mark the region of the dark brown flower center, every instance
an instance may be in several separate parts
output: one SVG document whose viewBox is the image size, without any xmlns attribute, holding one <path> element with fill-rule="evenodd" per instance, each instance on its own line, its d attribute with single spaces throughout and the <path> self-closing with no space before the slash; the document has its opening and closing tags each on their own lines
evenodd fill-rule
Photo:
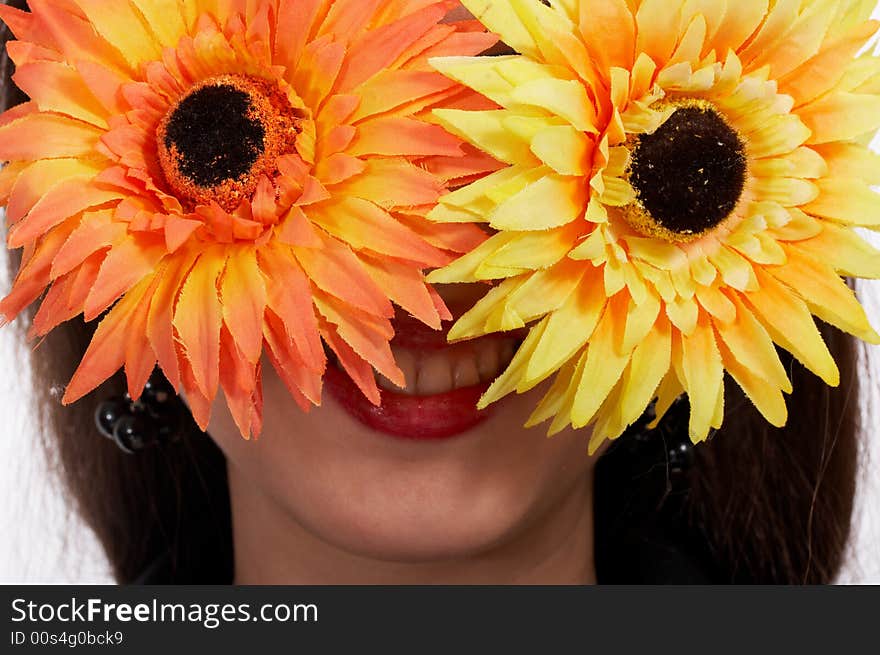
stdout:
<svg viewBox="0 0 880 655">
<path fill-rule="evenodd" d="M 230 212 L 252 195 L 261 175 L 273 176 L 276 171 L 276 160 L 282 154 L 293 151 L 297 134 L 300 130 L 300 116 L 277 85 L 266 80 L 240 76 L 223 76 L 208 81 L 196 87 L 170 110 L 157 131 L 157 143 L 160 161 L 166 181 L 178 198 L 190 204 L 202 204 L 214 201 Z"/>
<path fill-rule="evenodd" d="M 218 185 L 225 180 L 234 180 L 248 173 L 264 151 L 265 128 L 253 111 L 253 103 L 249 94 L 228 84 L 202 87 L 184 99 L 171 114 L 165 131 L 164 144 L 169 151 L 176 150 L 179 156 L 178 168 L 183 175 L 201 187 L 210 188 Z"/>
<path fill-rule="evenodd" d="M 672 240 L 688 240 L 712 230 L 730 216 L 743 194 L 747 173 L 745 147 L 739 134 L 707 103 L 680 106 L 661 127 L 652 134 L 642 134 L 636 141 L 629 169 L 629 181 L 637 193 L 638 203 L 649 225 L 635 225 L 643 231 L 651 232 L 653 227 Z"/>
</svg>

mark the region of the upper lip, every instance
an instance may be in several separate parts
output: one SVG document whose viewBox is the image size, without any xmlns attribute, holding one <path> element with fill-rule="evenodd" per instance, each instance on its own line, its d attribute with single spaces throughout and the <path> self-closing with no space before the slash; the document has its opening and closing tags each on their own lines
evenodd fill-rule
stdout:
<svg viewBox="0 0 880 655">
<path fill-rule="evenodd" d="M 432 349 L 440 349 L 448 346 L 447 335 L 454 321 L 444 321 L 439 331 L 423 323 L 403 310 L 397 309 L 395 317 L 392 322 L 395 334 L 391 342 L 392 346 L 399 346 L 421 350 Z"/>
</svg>

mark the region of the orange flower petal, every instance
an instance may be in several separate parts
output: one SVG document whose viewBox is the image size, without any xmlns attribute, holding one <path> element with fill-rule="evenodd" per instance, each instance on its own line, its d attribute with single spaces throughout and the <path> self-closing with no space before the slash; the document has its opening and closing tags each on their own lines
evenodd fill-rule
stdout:
<svg viewBox="0 0 880 655">
<path fill-rule="evenodd" d="M 147 277 L 139 283 L 122 301 L 115 306 L 99 324 L 88 348 L 70 382 L 67 386 L 62 401 L 65 405 L 73 403 L 96 388 L 120 368 L 124 364 L 129 336 L 129 323 L 143 302 L 146 293 L 153 281 Z"/>
<path fill-rule="evenodd" d="M 263 316 L 267 301 L 266 287 L 258 265 L 256 251 L 252 248 L 243 248 L 230 254 L 220 283 L 223 317 L 225 325 L 234 341 L 237 350 L 254 366 L 259 360 L 263 338 L 262 333 Z"/>
<path fill-rule="evenodd" d="M 63 116 L 51 114 L 32 113 L 0 126 L 0 160 L 9 161 L 34 160 L 63 157 L 78 157 L 88 155 L 93 152 L 101 133 L 98 128 Z"/>
<path fill-rule="evenodd" d="M 308 279 L 292 253 L 281 248 L 264 248 L 259 251 L 259 267 L 268 283 L 266 301 L 267 305 L 274 313 L 284 327 L 284 331 L 294 344 L 304 365 L 313 371 L 323 372 L 326 361 L 318 330 L 318 323 L 312 299 L 312 291 Z"/>
<path fill-rule="evenodd" d="M 145 236 L 130 236 L 116 245 L 108 254 L 103 263 L 99 274 L 84 306 L 84 317 L 86 321 L 93 320 L 142 279 L 154 271 L 163 254 L 164 249 L 159 240 Z"/>
<path fill-rule="evenodd" d="M 33 240 L 65 220 L 85 210 L 123 198 L 123 194 L 115 190 L 101 188 L 92 183 L 85 184 L 79 180 L 70 180 L 58 185 L 49 191 L 35 204 L 26 217 L 19 221 L 10 231 L 8 241 L 10 247 L 20 247 Z"/>
<path fill-rule="evenodd" d="M 358 156 L 369 155 L 396 156 L 456 156 L 462 154 L 460 141 L 439 126 L 425 123 L 407 117 L 390 117 L 372 119 L 361 124 L 355 141 L 349 150 L 349 154 Z"/>
<path fill-rule="evenodd" d="M 222 309 L 217 284 L 225 266 L 226 258 L 219 250 L 201 254 L 183 284 L 174 313 L 173 324 L 179 336 L 184 356 L 192 370 L 193 378 L 201 394 L 208 400 L 213 400 L 217 390 L 219 379 L 219 343 L 222 320 Z"/>
<path fill-rule="evenodd" d="M 394 313 L 391 304 L 377 286 L 365 275 L 360 266 L 359 261 L 350 248 L 332 237 L 318 233 L 323 245 L 321 250 L 308 248 L 296 249 L 295 254 L 303 269 L 318 288 L 343 300 L 355 307 L 379 316 L 391 317 Z"/>
</svg>

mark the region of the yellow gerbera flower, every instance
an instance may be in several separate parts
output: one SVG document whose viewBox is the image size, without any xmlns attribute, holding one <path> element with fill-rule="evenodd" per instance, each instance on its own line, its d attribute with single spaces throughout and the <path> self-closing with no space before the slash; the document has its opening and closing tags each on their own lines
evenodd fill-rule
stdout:
<svg viewBox="0 0 880 655">
<path fill-rule="evenodd" d="M 853 228 L 880 228 L 880 197 L 869 185 L 880 183 L 880 160 L 859 141 L 880 127 L 880 61 L 872 55 L 856 56 L 879 28 L 869 18 L 875 1 L 855 0 L 705 0 L 464 0 L 463 5 L 520 54 L 490 58 L 450 57 L 431 62 L 442 72 L 484 94 L 500 107 L 490 111 L 437 110 L 436 114 L 446 127 L 510 166 L 443 198 L 430 217 L 439 223 L 486 222 L 499 232 L 469 254 L 429 277 L 434 282 L 503 280 L 457 323 L 449 337 L 458 340 L 535 323 L 510 366 L 481 399 L 484 406 L 514 391 L 526 392 L 558 371 L 554 383 L 529 421 L 530 426 L 554 417 L 549 432 L 595 423 L 591 448 L 622 433 L 656 397 L 660 416 L 682 391 L 690 396 L 690 438 L 700 441 L 722 422 L 725 369 L 772 424 L 781 427 L 787 419 L 784 396 L 792 390 L 773 343 L 783 346 L 830 385 L 838 384 L 839 372 L 817 330 L 812 314 L 874 344 L 880 339 L 840 274 L 880 278 L 880 255 Z"/>
<path fill-rule="evenodd" d="M 428 58 L 456 53 L 475 54 L 495 42 L 478 23 L 441 24 L 452 3 L 448 0 L 192 0 L 32 0 L 30 13 L 2 7 L 0 15 L 18 38 L 8 48 L 17 69 L 14 79 L 31 101 L 0 116 L 0 195 L 7 208 L 10 247 L 24 247 L 23 263 L 11 294 L 0 303 L 0 314 L 10 321 L 48 288 L 31 331 L 37 337 L 81 313 L 88 322 L 106 313 L 63 399 L 73 403 L 124 366 L 130 395 L 136 399 L 157 362 L 174 386 L 185 391 L 197 422 L 205 428 L 215 395 L 221 387 L 243 436 L 261 430 L 261 355 L 266 354 L 300 404 L 319 403 L 326 342 L 369 398 L 379 403 L 372 368 L 402 385 L 404 379 L 390 352 L 392 302 L 437 328 L 449 312 L 422 279 L 422 268 L 443 265 L 483 240 L 479 229 L 434 227 L 423 218 L 451 178 L 469 178 L 493 164 L 428 119 L 434 106 L 456 106 L 469 92 L 430 68 Z"/>
</svg>

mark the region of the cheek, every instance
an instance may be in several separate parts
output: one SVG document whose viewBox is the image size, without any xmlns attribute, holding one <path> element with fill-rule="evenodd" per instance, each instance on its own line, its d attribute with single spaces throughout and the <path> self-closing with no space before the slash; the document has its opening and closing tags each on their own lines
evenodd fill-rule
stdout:
<svg viewBox="0 0 880 655">
<path fill-rule="evenodd" d="M 415 561 L 465 556 L 505 542 L 559 504 L 586 480 L 595 460 L 587 455 L 589 430 L 569 431 L 547 440 L 544 426 L 528 430 L 521 428 L 543 390 L 501 401 L 489 419 L 465 435 L 442 442 L 409 442 L 376 434 L 349 416 L 325 394 L 325 406 L 302 413 L 270 368 L 264 369 L 265 427 L 260 439 L 248 442 L 240 437 L 224 404 L 216 402 L 209 432 L 228 456 L 231 470 L 283 516 L 324 541 L 350 552 L 385 559 Z"/>
</svg>

